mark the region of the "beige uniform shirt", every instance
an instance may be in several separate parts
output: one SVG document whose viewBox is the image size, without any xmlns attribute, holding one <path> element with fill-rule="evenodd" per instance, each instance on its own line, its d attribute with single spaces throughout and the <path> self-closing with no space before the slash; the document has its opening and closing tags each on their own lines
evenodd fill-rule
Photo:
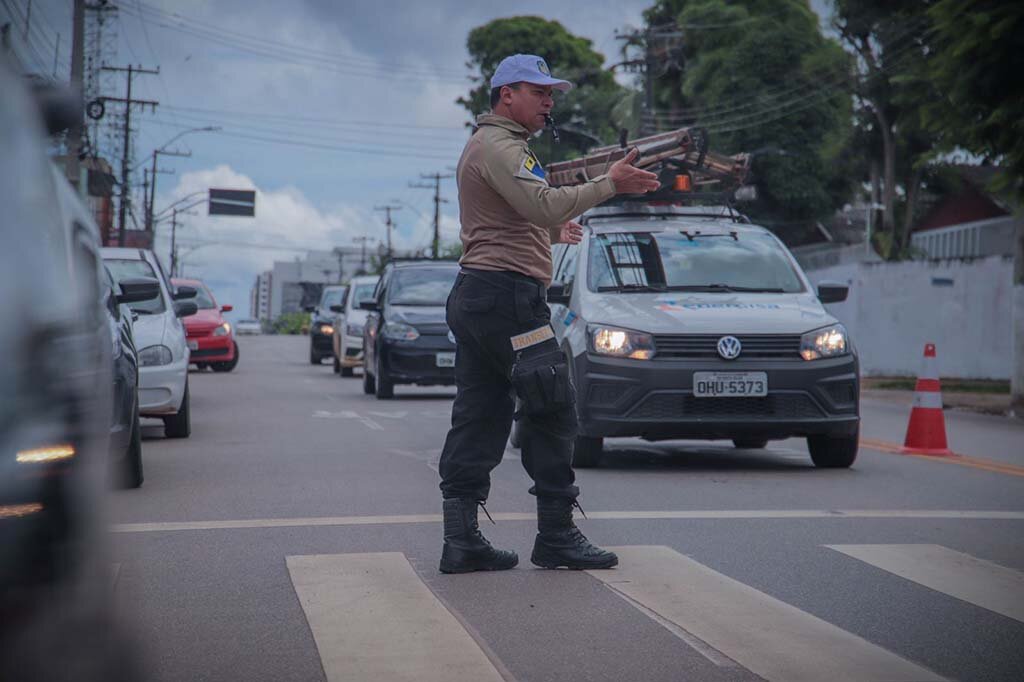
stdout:
<svg viewBox="0 0 1024 682">
<path fill-rule="evenodd" d="M 463 266 L 484 270 L 517 272 L 550 284 L 552 274 L 551 247 L 564 223 L 615 195 L 614 183 L 606 174 L 578 186 L 553 188 L 548 185 L 543 168 L 527 146 L 528 131 L 516 122 L 498 115 L 486 114 L 477 118 L 478 129 L 467 143 L 457 167 L 462 242 L 464 254 L 460 261 Z"/>
</svg>

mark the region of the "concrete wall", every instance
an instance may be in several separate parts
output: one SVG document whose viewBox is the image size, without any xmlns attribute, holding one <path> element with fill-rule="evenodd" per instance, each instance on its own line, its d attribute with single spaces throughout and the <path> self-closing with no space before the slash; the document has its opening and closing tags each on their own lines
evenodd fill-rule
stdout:
<svg viewBox="0 0 1024 682">
<path fill-rule="evenodd" d="M 1012 328 L 1013 309 L 1012 258 L 994 256 L 974 260 L 917 261 L 894 263 L 855 263 L 814 270 L 807 273 L 814 285 L 826 280 L 848 283 L 851 287 L 848 301 L 826 306 L 849 330 L 860 355 L 863 375 L 916 375 L 920 367 L 924 343 L 937 343 L 939 371 L 942 376 L 966 378 L 1008 379 L 1011 375 L 1014 350 Z"/>
</svg>

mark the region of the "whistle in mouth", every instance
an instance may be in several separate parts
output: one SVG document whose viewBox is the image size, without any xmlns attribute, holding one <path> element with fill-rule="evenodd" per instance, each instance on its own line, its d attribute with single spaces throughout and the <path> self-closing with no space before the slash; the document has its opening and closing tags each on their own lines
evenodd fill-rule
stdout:
<svg viewBox="0 0 1024 682">
<path fill-rule="evenodd" d="M 560 136 L 554 118 L 549 114 L 545 114 L 546 125 L 550 128 L 553 138 L 556 143 L 560 142 Z"/>
</svg>

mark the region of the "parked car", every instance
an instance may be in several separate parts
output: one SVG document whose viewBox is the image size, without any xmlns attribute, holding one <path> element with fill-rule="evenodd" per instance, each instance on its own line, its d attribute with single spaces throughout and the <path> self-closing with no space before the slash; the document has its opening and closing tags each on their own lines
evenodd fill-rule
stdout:
<svg viewBox="0 0 1024 682">
<path fill-rule="evenodd" d="M 112 619 L 109 575 L 110 557 L 106 552 L 103 506 L 108 471 L 111 414 L 112 334 L 102 297 L 102 265 L 97 231 L 62 210 L 60 195 L 67 183 L 46 159 L 47 142 L 39 125 L 40 107 L 50 135 L 58 133 L 80 117 L 80 96 L 39 93 L 34 101 L 22 79 L 9 72 L 6 54 L 0 54 L 0 204 L 0 357 L 0 544 L 0 680 L 123 680 L 140 678 L 133 655 Z"/>
<path fill-rule="evenodd" d="M 258 320 L 246 318 L 236 321 L 234 329 L 235 334 L 240 335 L 257 335 L 262 334 L 262 325 Z"/>
<path fill-rule="evenodd" d="M 189 351 L 181 318 L 195 314 L 199 308 L 193 300 L 197 294 L 197 289 L 187 286 L 173 287 L 152 251 L 132 248 L 105 247 L 102 251 L 107 266 L 117 282 L 140 277 L 153 278 L 160 282 L 161 295 L 151 300 L 131 303 L 129 307 L 138 315 L 134 329 L 140 364 L 139 412 L 143 416 L 163 419 L 165 436 L 169 438 L 186 438 L 191 433 L 188 379 Z"/>
<path fill-rule="evenodd" d="M 238 346 L 235 340 L 231 324 L 224 320 L 222 313 L 233 310 L 231 305 L 218 306 L 212 293 L 201 280 L 193 279 L 174 278 L 170 281 L 174 287 L 188 286 L 195 289 L 197 294 L 194 300 L 198 308 L 197 313 L 184 318 L 187 345 L 190 352 L 190 362 L 197 365 L 199 369 L 211 368 L 216 372 L 230 372 L 237 366 L 239 358 Z"/>
<path fill-rule="evenodd" d="M 647 439 L 731 439 L 737 448 L 762 448 L 769 440 L 806 436 L 812 461 L 819 467 L 849 467 L 857 457 L 859 426 L 859 366 L 855 348 L 845 328 L 821 305 L 846 299 L 848 286 L 822 283 L 816 292 L 787 248 L 767 229 L 742 222 L 719 208 L 633 207 L 596 208 L 584 216 L 585 233 L 580 245 L 559 245 L 554 254 L 554 279 L 549 292 L 555 336 L 568 358 L 577 393 L 580 434 L 575 443 L 574 465 L 583 467 L 597 464 L 606 437 L 641 437 Z"/>
<path fill-rule="evenodd" d="M 333 326 L 334 371 L 344 377 L 354 376 L 354 368 L 363 366 L 363 329 L 369 312 L 358 307 L 362 301 L 372 300 L 379 276 L 359 276 L 352 278 L 342 304 L 331 305 L 331 310 L 336 313 Z"/>
<path fill-rule="evenodd" d="M 119 285 L 114 280 L 108 269 L 104 267 L 103 296 L 105 308 L 109 317 L 113 354 L 113 418 L 110 433 L 110 450 L 115 462 L 115 475 L 122 487 L 137 488 L 144 482 L 141 431 L 139 412 L 139 365 L 137 348 L 134 341 L 133 322 L 135 315 L 129 308 L 127 304 L 151 300 L 160 296 L 160 284 L 155 278 L 124 279 Z"/>
<path fill-rule="evenodd" d="M 364 326 L 364 393 L 376 395 L 379 400 L 393 398 L 395 384 L 454 385 L 455 341 L 445 321 L 445 304 L 459 271 L 459 265 L 451 261 L 420 261 L 393 261 L 386 266 L 371 300 L 361 302 L 360 307 L 371 312 Z"/>
<path fill-rule="evenodd" d="M 323 289 L 319 303 L 307 309 L 311 314 L 309 333 L 310 337 L 310 363 L 315 365 L 321 363 L 322 359 L 333 356 L 334 314 L 331 310 L 331 306 L 340 304 L 344 298 L 346 287 L 342 285 L 331 285 Z"/>
</svg>

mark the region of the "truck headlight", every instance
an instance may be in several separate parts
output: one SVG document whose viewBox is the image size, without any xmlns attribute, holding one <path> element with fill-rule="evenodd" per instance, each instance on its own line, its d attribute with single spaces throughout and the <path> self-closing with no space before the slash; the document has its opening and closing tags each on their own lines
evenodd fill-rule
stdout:
<svg viewBox="0 0 1024 682">
<path fill-rule="evenodd" d="M 804 360 L 809 360 L 846 355 L 849 351 L 849 341 L 844 325 L 836 324 L 806 333 L 801 338 L 800 354 Z"/>
<path fill-rule="evenodd" d="M 138 354 L 139 362 L 141 367 L 168 365 L 173 361 L 173 355 L 171 351 L 167 346 L 161 345 L 155 345 L 142 349 Z"/>
<path fill-rule="evenodd" d="M 407 324 L 395 322 L 386 322 L 383 328 L 383 334 L 385 338 L 392 340 L 413 341 L 419 338 L 420 334 L 416 328 Z"/>
<path fill-rule="evenodd" d="M 229 323 L 225 322 L 214 329 L 213 336 L 224 336 L 230 333 L 231 328 Z"/>
<path fill-rule="evenodd" d="M 348 336 L 362 337 L 364 328 L 363 329 L 363 325 L 355 324 L 346 324 L 345 330 Z"/>
<path fill-rule="evenodd" d="M 656 354 L 653 339 L 649 334 L 617 328 L 598 325 L 588 325 L 588 335 L 590 343 L 590 350 L 597 354 L 618 357 L 645 360 L 651 359 Z"/>
</svg>

